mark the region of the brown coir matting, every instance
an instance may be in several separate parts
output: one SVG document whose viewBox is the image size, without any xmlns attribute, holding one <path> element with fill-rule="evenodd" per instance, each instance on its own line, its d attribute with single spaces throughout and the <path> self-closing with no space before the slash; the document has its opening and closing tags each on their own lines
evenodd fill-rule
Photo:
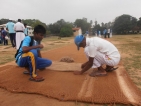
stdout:
<svg viewBox="0 0 141 106">
<path fill-rule="evenodd" d="M 49 67 L 42 71 L 38 71 L 39 75 L 44 77 L 46 79 L 42 82 L 34 82 L 27 80 L 29 79 L 29 75 L 24 75 L 23 73 L 24 69 L 13 65 L 9 65 L 1 67 L 0 68 L 0 87 L 12 92 L 31 93 L 44 95 L 45 96 L 58 99 L 63 101 L 67 100 L 72 101 L 78 101 L 96 103 L 101 103 L 99 104 L 108 103 L 112 104 L 119 103 L 126 104 L 141 105 L 141 92 L 132 82 L 126 72 L 126 71 L 122 65 L 123 64 L 119 64 L 119 69 L 113 72 L 109 73 L 108 74 L 107 76 L 103 77 L 89 77 L 88 73 L 89 74 L 92 70 L 90 70 L 82 75 L 74 75 L 69 68 L 74 66 L 74 64 L 66 63 L 68 64 L 61 62 L 62 63 L 57 63 L 57 62 L 61 57 L 65 56 L 69 56 L 75 59 L 75 67 L 77 71 L 78 70 L 80 69 L 80 63 L 86 62 L 86 58 L 84 54 L 82 49 L 78 52 L 76 49 L 75 45 L 70 45 L 68 46 L 67 46 L 49 51 L 43 53 L 43 57 L 45 57 L 50 59 L 54 61 L 53 64 L 55 68 L 55 64 L 57 64 L 56 69 L 51 67 L 49 69 Z M 60 71 L 59 72 L 59 67 L 61 67 L 60 70 L 69 70 L 68 72 Z M 73 68 L 72 69 L 73 72 L 75 69 Z"/>
</svg>

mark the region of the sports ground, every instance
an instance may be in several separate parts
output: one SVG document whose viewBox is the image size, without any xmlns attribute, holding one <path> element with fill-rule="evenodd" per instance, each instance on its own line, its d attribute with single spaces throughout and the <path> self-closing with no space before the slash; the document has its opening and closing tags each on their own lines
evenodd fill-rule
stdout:
<svg viewBox="0 0 141 106">
<path fill-rule="evenodd" d="M 28 80 L 29 76 L 22 73 L 25 69 L 17 67 L 17 66 L 12 59 L 12 54 L 16 51 L 8 46 L 1 46 L 0 53 L 5 55 L 1 57 L 0 76 L 0 102 L 1 106 L 11 106 L 11 104 L 15 106 L 26 106 L 24 105 L 36 106 L 40 105 L 41 106 L 80 106 L 113 105 L 123 106 L 124 105 L 141 105 L 141 67 L 139 63 L 141 57 L 140 52 L 141 35 L 126 35 L 122 36 L 122 35 L 117 36 L 117 35 L 107 40 L 113 43 L 119 50 L 121 54 L 121 60 L 117 70 L 112 72 L 108 73 L 108 75 L 104 77 L 90 77 L 89 74 L 92 70 L 92 69 L 82 75 L 74 75 L 72 71 L 80 70 L 80 64 L 86 61 L 86 57 L 82 49 L 78 52 L 75 45 L 73 42 L 73 38 L 63 38 L 59 40 L 56 38 L 46 38 L 43 42 L 45 47 L 42 51 L 42 55 L 43 57 L 51 59 L 53 62 L 52 66 L 47 68 L 44 70 L 37 72 L 46 79 L 42 82 L 33 82 Z M 64 57 L 68 57 L 73 58 L 74 62 L 73 63 L 61 62 L 59 60 Z M 6 60 L 7 56 L 11 60 Z M 2 59 L 4 62 L 6 63 L 2 63 Z"/>
</svg>

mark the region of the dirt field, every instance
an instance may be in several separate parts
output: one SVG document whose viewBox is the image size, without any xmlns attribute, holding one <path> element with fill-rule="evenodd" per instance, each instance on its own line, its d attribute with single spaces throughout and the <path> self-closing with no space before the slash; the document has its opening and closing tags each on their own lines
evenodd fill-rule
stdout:
<svg viewBox="0 0 141 106">
<path fill-rule="evenodd" d="M 0 91 L 0 106 L 34 106 L 32 105 L 37 106 L 96 106 L 96 104 L 83 103 L 74 101 L 75 102 L 68 102 L 70 101 L 64 102 L 54 99 L 45 97 L 45 96 L 34 94 L 16 93 L 12 93 L 7 91 L 7 90 L 1 88 Z M 114 38 L 114 37 L 110 39 L 111 42 L 117 46 L 121 53 L 122 57 L 122 62 L 126 64 L 125 67 L 128 72 L 130 76 L 133 81 L 138 86 L 136 87 L 141 88 L 140 81 L 140 77 L 138 76 L 141 76 L 140 69 L 140 67 L 136 66 L 137 67 L 133 67 L 131 64 L 130 67 L 128 61 L 129 59 L 131 63 L 132 61 L 132 60 L 128 58 L 131 57 L 135 54 L 138 55 L 136 53 L 133 53 L 133 48 L 131 51 L 129 47 L 128 49 L 126 44 L 135 42 L 139 42 L 140 43 L 139 37 L 136 37 L 134 40 L 132 37 L 126 40 L 128 41 L 126 42 L 122 42 L 119 40 L 121 40 L 128 38 L 121 37 Z M 66 45 L 70 45 L 73 41 L 71 38 L 70 40 L 58 41 L 51 41 L 47 42 L 45 41 L 43 42 L 47 47 L 43 51 L 43 57 L 47 57 L 53 60 L 54 61 L 59 61 L 62 56 L 63 58 L 63 52 L 59 52 L 55 51 L 57 54 L 56 56 L 52 56 L 51 53 L 46 56 L 46 51 L 50 48 L 55 45 L 57 48 L 62 46 Z M 14 49 L 9 47 L 9 45 L 7 48 L 3 46 L 0 48 L 1 54 L 3 51 L 4 55 L 7 55 L 7 51 L 14 53 L 15 51 Z M 73 53 L 71 53 L 70 57 L 71 57 L 75 58 L 76 62 L 80 63 L 81 62 L 85 61 L 84 58 L 81 58 L 77 57 L 73 51 L 69 51 Z M 13 62 L 11 62 L 7 64 L 16 64 Z M 11 61 L 13 57 L 12 56 L 8 56 L 11 57 Z M 83 50 L 82 50 L 78 52 L 83 52 Z M 52 45 L 50 46 L 47 45 Z M 137 45 L 132 45 L 135 46 Z M 14 72 L 13 75 L 15 74 Z M 126 48 L 123 48 L 124 47 Z"/>
</svg>

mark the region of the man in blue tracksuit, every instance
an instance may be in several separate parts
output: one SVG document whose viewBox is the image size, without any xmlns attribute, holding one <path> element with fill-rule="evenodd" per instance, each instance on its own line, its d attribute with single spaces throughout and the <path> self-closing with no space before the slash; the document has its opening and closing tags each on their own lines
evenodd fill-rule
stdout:
<svg viewBox="0 0 141 106">
<path fill-rule="evenodd" d="M 52 61 L 48 59 L 45 59 L 41 57 L 40 49 L 43 48 L 43 45 L 41 44 L 40 43 L 43 38 L 45 33 L 46 33 L 46 29 L 41 25 L 37 25 L 34 29 L 34 34 L 33 38 L 29 36 L 26 36 L 22 42 L 21 46 L 20 46 L 19 50 L 15 56 L 16 60 L 16 62 L 20 67 L 24 67 L 29 70 L 27 71 L 23 72 L 31 75 L 31 76 L 29 80 L 39 82 L 44 80 L 44 78 L 37 75 L 36 72 L 37 69 L 42 69 L 51 65 L 52 63 Z M 33 42 L 33 43 L 31 46 L 31 42 Z"/>
</svg>

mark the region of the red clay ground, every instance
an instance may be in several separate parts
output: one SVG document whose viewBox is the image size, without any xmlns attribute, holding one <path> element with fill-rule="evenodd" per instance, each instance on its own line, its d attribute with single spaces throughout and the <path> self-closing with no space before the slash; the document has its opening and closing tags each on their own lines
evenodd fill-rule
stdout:
<svg viewBox="0 0 141 106">
<path fill-rule="evenodd" d="M 85 77 L 87 80 L 83 81 L 81 86 L 82 86 L 78 93 L 79 98 L 80 97 L 84 95 L 87 97 L 88 96 L 92 94 L 96 94 L 98 92 L 105 95 L 107 94 L 107 98 L 104 99 L 107 99 L 108 97 L 112 97 L 109 95 L 113 95 L 114 92 L 111 91 L 113 90 L 115 89 L 116 93 L 114 94 L 120 94 L 117 98 L 113 98 L 113 101 L 119 101 L 119 103 L 130 103 L 134 104 L 134 103 L 139 105 L 141 103 L 139 103 L 141 99 L 141 93 L 131 81 L 128 76 L 122 64 L 120 64 L 120 67 L 116 72 L 110 73 L 108 77 L 96 78 L 96 79 L 89 77 L 87 73 L 85 73 Z M 35 94 L 17 93 L 11 93 L 3 89 L 0 89 L 0 105 L 3 106 L 12 106 L 10 105 L 17 106 L 42 106 L 67 106 L 84 105 L 83 103 L 75 104 L 75 100 L 74 102 L 68 102 L 70 101 L 65 102 L 59 101 L 55 99 L 53 99 L 40 95 Z M 62 57 L 67 56 L 73 57 L 75 61 L 75 63 L 82 63 L 86 61 L 86 58 L 84 54 L 83 53 L 83 49 L 82 49 L 78 52 L 74 44 L 71 45 L 49 51 L 43 53 L 43 57 L 49 58 L 50 59 L 54 61 L 59 61 Z M 1 79 L 0 84 L 1 85 L 3 85 L 2 87 L 6 88 L 6 85 L 4 85 L 6 83 L 8 83 L 14 79 L 11 79 L 12 78 L 18 78 L 17 73 L 13 73 L 15 72 L 12 68 L 13 72 L 10 72 L 11 73 L 7 75 L 7 79 Z M 20 84 L 17 82 L 23 81 L 24 83 L 20 83 L 22 84 L 21 87 L 24 84 L 25 90 L 26 88 L 26 81 L 29 84 L 28 80 L 23 80 L 19 78 L 15 83 L 10 84 L 10 86 L 14 85 L 15 86 Z M 44 74 L 44 72 L 41 72 L 42 76 L 46 77 L 46 78 L 45 82 L 49 80 L 49 75 L 47 78 Z M 5 75 L 4 71 L 3 71 L 1 72 L 0 72 L 2 76 L 1 78 L 6 78 Z M 97 95 L 95 99 L 96 100 L 97 98 L 97 103 L 101 103 L 99 101 L 101 100 Z M 63 73 L 62 76 L 62 78 L 69 73 Z M 23 79 L 28 78 L 27 76 L 22 75 L 23 77 Z M 23 69 L 21 69 L 22 71 L 19 70 L 18 74 L 20 73 L 22 73 Z M 93 90 L 92 87 L 96 88 L 95 89 L 95 91 L 91 91 Z M 107 81 L 108 83 L 106 85 L 104 81 Z M 36 83 L 33 82 L 33 85 L 36 86 Z M 108 86 L 107 89 L 107 90 L 103 87 Z M 72 72 L 68 72 L 72 75 L 73 76 Z M 6 68 L 1 68 L 0 70 L 2 70 Z M 42 84 L 48 84 L 43 82 L 42 82 Z M 111 85 L 107 85 L 109 83 L 113 84 Z M 111 76 L 116 76 L 116 78 L 115 78 Z M 110 91 L 112 92 L 110 94 L 109 91 Z M 7 68 L 10 66 L 6 66 Z M 11 78 L 10 78 L 10 76 L 13 76 Z M 81 80 L 81 76 L 77 76 L 80 77 Z M 1 83 L 4 81 L 5 83 Z M 101 83 L 99 86 L 99 82 Z M 9 89 L 11 88 L 7 88 L 5 89 Z M 90 104 L 88 105 L 92 105 L 94 104 Z M 121 100 L 122 98 L 123 100 L 123 101 Z M 51 73 L 50 76 L 51 78 Z M 58 75 L 60 74 L 55 74 Z M 103 90 L 103 94 L 102 92 Z"/>
</svg>

